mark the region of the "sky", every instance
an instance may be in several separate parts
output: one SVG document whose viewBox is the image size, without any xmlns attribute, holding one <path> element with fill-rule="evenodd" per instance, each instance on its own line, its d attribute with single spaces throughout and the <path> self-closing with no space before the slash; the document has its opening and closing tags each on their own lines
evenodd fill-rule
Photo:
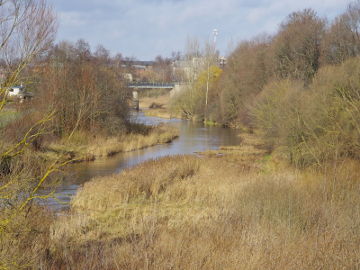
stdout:
<svg viewBox="0 0 360 270">
<path fill-rule="evenodd" d="M 331 19 L 344 12 L 350 0 L 48 0 L 53 7 L 58 16 L 58 27 L 57 41 L 65 40 L 75 42 L 81 38 L 87 41 L 94 50 L 100 43 L 113 54 L 120 53 L 124 56 L 134 57 L 140 60 L 151 60 L 160 55 L 167 57 L 174 51 L 184 51 L 187 39 L 197 38 L 202 45 L 213 38 L 213 29 L 218 29 L 218 34 L 215 45 L 222 55 L 226 55 L 234 49 L 239 42 L 266 33 L 271 34 L 276 32 L 281 22 L 292 12 L 301 10 L 305 8 L 313 8 L 319 16 Z"/>
</svg>

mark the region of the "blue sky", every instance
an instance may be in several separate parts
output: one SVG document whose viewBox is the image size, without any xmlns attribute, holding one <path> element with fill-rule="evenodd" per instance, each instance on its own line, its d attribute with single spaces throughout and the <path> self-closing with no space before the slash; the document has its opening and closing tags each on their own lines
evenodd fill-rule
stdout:
<svg viewBox="0 0 360 270">
<path fill-rule="evenodd" d="M 307 8 L 313 8 L 321 16 L 326 16 L 330 19 L 343 12 L 350 1 L 347 0 L 200 0 L 48 0 L 58 14 L 59 24 L 57 39 L 62 40 L 75 41 L 81 38 L 86 39 L 94 49 L 99 43 L 103 45 L 114 54 L 118 52 L 125 56 L 132 56 L 142 60 L 150 60 L 159 55 L 170 56 L 172 51 L 183 51 L 188 37 L 197 37 L 202 44 L 207 41 L 214 28 L 218 29 L 217 47 L 223 55 L 233 49 L 239 41 L 250 38 L 263 33 L 274 33 L 281 22 L 289 13 Z"/>
</svg>

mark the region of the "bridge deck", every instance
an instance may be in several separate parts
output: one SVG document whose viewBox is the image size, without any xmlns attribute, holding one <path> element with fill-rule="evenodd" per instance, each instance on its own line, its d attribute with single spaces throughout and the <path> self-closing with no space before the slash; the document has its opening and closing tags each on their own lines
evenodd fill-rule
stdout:
<svg viewBox="0 0 360 270">
<path fill-rule="evenodd" d="M 127 85 L 129 88 L 144 89 L 162 89 L 160 88 L 167 89 L 171 89 L 175 87 L 175 83 L 131 83 Z"/>
</svg>

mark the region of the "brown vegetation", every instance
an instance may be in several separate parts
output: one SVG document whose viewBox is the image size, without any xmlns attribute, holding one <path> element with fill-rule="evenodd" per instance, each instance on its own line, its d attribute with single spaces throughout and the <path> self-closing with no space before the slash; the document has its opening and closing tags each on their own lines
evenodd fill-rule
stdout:
<svg viewBox="0 0 360 270">
<path fill-rule="evenodd" d="M 100 158 L 109 157 L 122 152 L 127 152 L 144 148 L 160 144 L 168 143 L 178 137 L 178 130 L 174 127 L 166 125 L 151 126 L 137 125 L 132 124 L 131 132 L 108 137 L 100 136 L 90 136 L 79 131 L 75 132 L 72 137 L 71 140 L 65 139 L 53 142 L 46 146 L 45 157 L 52 159 L 59 156 L 66 155 L 73 160 L 77 162 L 94 160 Z"/>
<path fill-rule="evenodd" d="M 299 166 L 307 166 L 315 164 L 319 166 L 331 160 L 340 160 L 346 158 L 360 159 L 360 149 L 359 145 L 360 139 L 360 85 L 357 79 L 360 75 L 360 58 L 354 58 L 338 66 L 331 66 L 320 69 L 312 84 L 306 90 L 300 85 L 290 81 L 285 81 L 269 84 L 258 97 L 257 102 L 252 111 L 256 120 L 256 124 L 263 132 L 269 148 L 282 147 L 287 154 L 290 161 Z"/>
<path fill-rule="evenodd" d="M 227 63 L 222 73 L 214 82 L 210 83 L 208 113 L 204 114 L 206 85 L 202 82 L 199 87 L 192 85 L 179 106 L 175 101 L 174 108 L 188 118 L 197 118 L 201 120 L 209 120 L 223 125 L 248 129 L 259 127 L 253 120 L 252 109 L 261 93 L 266 85 L 284 80 L 291 80 L 307 89 L 311 84 L 319 69 L 331 64 L 340 64 L 350 58 L 358 56 L 360 43 L 358 36 L 360 16 L 360 1 L 355 1 L 349 5 L 345 12 L 332 21 L 320 17 L 311 9 L 291 13 L 281 24 L 277 33 L 272 36 L 263 35 L 240 43 L 227 59 Z M 195 91 L 198 87 L 202 91 Z M 208 71 L 203 67 L 204 73 Z M 207 58 L 205 53 L 202 57 Z"/>
<path fill-rule="evenodd" d="M 206 101 L 216 99 L 219 95 L 213 91 L 207 92 L 207 89 L 214 88 L 222 72 L 220 68 L 215 65 L 210 65 L 209 61 L 209 66 L 207 70 L 203 70 L 198 75 L 194 81 L 190 82 L 190 84 L 186 86 L 182 86 L 183 90 L 178 93 L 172 98 L 171 103 L 171 110 L 174 114 L 181 115 L 184 119 L 198 120 L 207 119 L 207 116 L 212 109 L 209 109 L 209 103 Z"/>
<path fill-rule="evenodd" d="M 169 119 L 173 118 L 174 116 L 169 107 L 170 97 L 169 93 L 162 95 L 158 96 L 142 97 L 140 99 L 140 108 L 144 113 L 144 114 L 148 116 L 152 116 Z"/>
<path fill-rule="evenodd" d="M 251 132 L 255 129 L 260 130 L 269 150 L 281 148 L 291 163 L 303 167 L 314 165 L 320 166 L 330 160 L 337 160 L 345 158 L 359 159 L 360 143 L 359 131 L 360 86 L 358 81 L 360 61 L 359 56 L 360 41 L 358 37 L 360 17 L 360 1 L 355 1 L 349 5 L 347 11 L 331 22 L 319 17 L 312 9 L 291 13 L 281 24 L 278 32 L 273 36 L 263 36 L 242 42 L 230 56 L 222 73 L 210 80 L 199 76 L 189 89 L 173 102 L 173 108 L 187 118 L 209 121 Z M 206 106 L 205 95 L 205 84 L 210 81 L 210 86 L 208 111 L 204 110 Z M 203 73 L 213 74 L 204 69 Z"/>
<path fill-rule="evenodd" d="M 52 123 L 53 134 L 59 137 L 72 136 L 73 130 L 79 130 L 97 134 L 110 135 L 121 133 L 125 131 L 128 118 L 128 104 L 129 92 L 122 78 L 120 71 L 112 62 L 107 51 L 103 47 L 99 47 L 94 53 L 90 53 L 90 47 L 84 40 L 80 40 L 75 44 L 62 42 L 52 48 L 45 59 L 41 62 L 37 63 L 38 67 L 35 69 L 29 69 L 27 76 L 31 77 L 38 83 L 32 86 L 32 90 L 36 93 L 37 97 L 33 104 L 39 111 L 54 111 L 55 113 Z"/>
<path fill-rule="evenodd" d="M 262 92 L 265 85 L 273 81 L 288 79 L 297 81 L 305 86 L 309 84 L 320 67 L 321 47 L 325 30 L 325 24 L 323 19 L 319 18 L 313 10 L 306 9 L 300 12 L 295 12 L 291 14 L 283 21 L 277 34 L 273 36 L 261 36 L 249 41 L 242 42 L 238 47 L 230 56 L 219 83 L 214 91 L 219 91 L 218 98 L 214 99 L 214 111 L 212 115 L 212 119 L 225 125 L 232 126 L 251 127 L 255 126 L 251 118 L 251 107 L 256 101 L 256 97 Z"/>
<path fill-rule="evenodd" d="M 177 136 L 177 131 L 164 126 L 156 127 L 145 127 L 129 123 L 128 90 L 123 81 L 118 58 L 110 58 L 107 50 L 100 45 L 93 54 L 85 41 L 80 40 L 75 44 L 63 42 L 53 47 L 52 43 L 55 32 L 55 16 L 44 0 L 1 1 L 0 8 L 1 21 L 0 48 L 0 65 L 4 78 L 0 90 L 0 246 L 0 269 L 30 269 L 39 261 L 39 256 L 46 258 L 46 242 L 48 238 L 48 225 L 52 217 L 39 207 L 38 203 L 51 197 L 52 193 L 43 193 L 43 187 L 51 188 L 61 177 L 57 174 L 65 164 L 76 159 L 86 159 L 90 157 L 107 156 L 123 151 L 128 151 L 170 141 Z M 20 85 L 20 81 L 34 94 L 35 98 L 27 103 L 8 105 L 7 92 L 9 86 Z M 55 153 L 49 158 L 49 153 Z"/>
<path fill-rule="evenodd" d="M 145 163 L 118 175 L 94 179 L 86 184 L 73 201 L 71 215 L 60 218 L 52 227 L 52 257 L 58 267 L 69 265 L 77 268 L 98 269 L 205 269 L 278 269 L 359 268 L 359 237 L 360 219 L 359 210 L 360 172 L 358 163 L 352 162 L 329 164 L 328 170 L 322 172 L 300 171 L 286 166 L 273 156 L 266 156 L 261 143 L 249 136 L 241 146 L 206 153 L 201 157 L 187 156 L 171 157 Z"/>
<path fill-rule="evenodd" d="M 213 65 L 210 53 L 203 69 L 192 82 L 192 86 L 173 104 L 187 118 L 215 121 L 224 125 L 241 127 L 260 134 L 261 139 L 247 134 L 240 146 L 227 147 L 193 156 L 179 156 L 150 161 L 116 175 L 98 178 L 86 183 L 74 199 L 67 215 L 54 217 L 36 203 L 52 194 L 41 195 L 41 189 L 49 178 L 70 160 L 64 154 L 69 154 L 71 159 L 110 155 L 168 141 L 177 135 L 164 127 L 146 128 L 128 123 L 128 92 L 119 73 L 120 58 L 111 59 L 106 49 L 101 46 L 92 54 L 87 43 L 81 40 L 75 45 L 64 42 L 45 52 L 52 40 L 54 31 L 54 18 L 44 1 L 30 0 L 1 2 L 0 9 L 6 6 L 0 39 L 0 57 L 12 60 L 5 64 L 6 76 L 4 85 L 0 89 L 0 113 L 4 112 L 6 87 L 18 83 L 20 78 L 31 78 L 37 83 L 32 86 L 39 98 L 31 103 L 18 106 L 16 118 L 8 120 L 7 112 L 0 126 L 0 269 L 231 269 L 360 269 L 360 181 L 360 84 L 359 33 L 360 1 L 352 3 L 346 12 L 329 24 L 310 9 L 290 14 L 273 37 L 263 37 L 241 43 L 228 60 L 224 71 Z M 169 61 L 158 58 L 159 79 L 169 79 Z M 47 149 L 62 154 L 49 162 L 43 153 Z M 37 55 L 36 64 L 27 65 Z"/>
<path fill-rule="evenodd" d="M 46 52 L 53 40 L 56 30 L 56 22 L 52 9 L 42 0 L 13 0 L 11 1 L 2 1 L 0 5 L 0 26 L 1 30 L 0 39 L 0 47 L 1 69 L 4 77 L 1 82 L 0 93 L 0 114 L 12 114 L 17 116 L 3 120 L 0 127 L 0 269 L 25 269 L 31 266 L 42 251 L 47 238 L 39 232 L 47 229 L 41 224 L 45 224 L 46 216 L 42 215 L 44 222 L 40 224 L 36 218 L 41 210 L 35 206 L 35 200 L 47 197 L 47 194 L 42 196 L 37 193 L 50 173 L 56 171 L 62 163 L 45 163 L 39 156 L 33 156 L 28 146 L 32 145 L 36 148 L 40 138 L 46 131 L 46 124 L 50 121 L 52 114 L 47 112 L 40 116 L 35 113 L 33 118 L 5 107 L 7 100 L 7 88 L 19 84 L 22 73 L 33 59 Z M 13 135 L 11 141 L 5 136 Z M 21 252 L 30 248 L 30 252 Z M 11 131 L 7 127 L 12 125 Z"/>
</svg>

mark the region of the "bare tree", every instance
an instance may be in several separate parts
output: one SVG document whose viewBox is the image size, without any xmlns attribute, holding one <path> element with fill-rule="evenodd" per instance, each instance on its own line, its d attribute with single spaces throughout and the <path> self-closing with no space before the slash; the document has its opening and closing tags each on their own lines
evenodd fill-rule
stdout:
<svg viewBox="0 0 360 270">
<path fill-rule="evenodd" d="M 317 16 L 316 12 L 310 9 L 306 9 L 300 12 L 295 12 L 289 15 L 285 21 L 281 25 L 280 30 L 275 39 L 273 44 L 275 56 L 275 67 L 278 77 L 283 78 L 290 78 L 303 81 L 307 85 L 312 79 L 319 67 L 320 51 L 320 45 L 324 30 L 324 20 L 323 20 Z"/>
<path fill-rule="evenodd" d="M 0 105 L 0 110 L 5 106 L 5 94 L 6 88 L 18 82 L 18 78 L 20 73 L 31 61 L 35 57 L 40 55 L 43 51 L 47 49 L 54 39 L 56 31 L 56 23 L 55 16 L 51 8 L 46 4 L 45 0 L 5 0 L 0 2 L 0 59 L 2 59 L 4 64 L 3 69 L 5 80 L 1 83 L 0 95 L 2 98 Z"/>
<path fill-rule="evenodd" d="M 17 249 L 17 241 L 11 241 L 5 244 L 6 239 L 12 239 L 14 232 L 17 236 L 26 234 L 26 228 L 19 227 L 14 231 L 14 221 L 27 216 L 23 213 L 29 213 L 31 202 L 41 197 L 38 192 L 50 174 L 58 170 L 61 165 L 57 160 L 40 169 L 32 165 L 38 157 L 27 154 L 27 147 L 46 131 L 46 124 L 53 118 L 53 112 L 49 113 L 30 123 L 26 123 L 28 127 L 15 142 L 4 141 L 2 137 L 0 143 L 0 246 L 2 246 L 0 254 L 0 269 L 17 269 L 22 268 L 32 259 L 22 255 L 17 258 L 12 254 L 8 248 Z M 41 56 L 52 43 L 56 33 L 56 22 L 54 13 L 44 0 L 2 0 L 0 4 L 0 48 L 1 70 L 3 79 L 0 86 L 0 113 L 4 111 L 7 100 L 6 93 L 9 86 L 19 83 L 21 73 L 31 62 L 35 58 Z M 3 136 L 4 131 L 1 127 L 0 132 Z"/>
<path fill-rule="evenodd" d="M 191 59 L 200 57 L 201 56 L 201 52 L 199 40 L 196 38 L 194 38 L 188 37 L 186 42 L 185 51 L 185 56 L 187 60 L 191 60 Z"/>
<path fill-rule="evenodd" d="M 89 43 L 87 42 L 83 39 L 79 39 L 76 43 L 75 45 L 77 53 L 78 53 L 78 58 L 79 56 L 80 60 L 89 60 L 91 57 L 91 51 Z"/>
<path fill-rule="evenodd" d="M 322 46 L 323 51 L 322 60 L 323 64 L 338 64 L 344 62 L 347 58 L 358 56 L 360 53 L 360 1 L 355 1 L 348 6 L 347 11 L 343 14 L 337 17 L 327 30 L 324 39 Z"/>
<path fill-rule="evenodd" d="M 108 50 L 102 45 L 98 45 L 94 53 L 94 56 L 102 63 L 108 64 L 110 61 L 110 54 L 109 50 Z"/>
</svg>

